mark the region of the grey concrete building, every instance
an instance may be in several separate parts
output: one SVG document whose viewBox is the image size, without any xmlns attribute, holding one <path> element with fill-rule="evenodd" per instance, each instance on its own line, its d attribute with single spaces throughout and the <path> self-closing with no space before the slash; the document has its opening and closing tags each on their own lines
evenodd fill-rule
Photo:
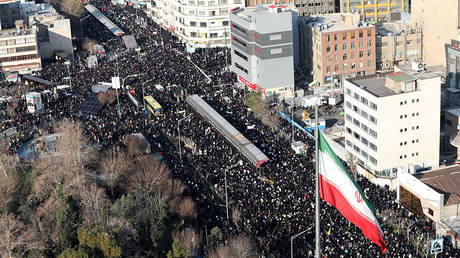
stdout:
<svg viewBox="0 0 460 258">
<path fill-rule="evenodd" d="M 274 99 L 280 99 L 291 98 L 294 85 L 294 67 L 298 62 L 298 48 L 296 43 L 298 35 L 297 28 L 297 12 L 282 6 L 266 5 L 260 5 L 254 8 L 248 8 L 235 10 L 230 14 L 231 30 L 231 54 L 232 64 L 231 68 L 238 76 L 238 80 L 253 90 L 260 90 L 264 95 Z"/>
<path fill-rule="evenodd" d="M 294 3 L 297 9 L 299 16 L 311 15 L 316 14 L 324 14 L 338 12 L 339 10 L 338 6 L 336 6 L 336 1 L 334 0 L 295 0 Z"/>
</svg>

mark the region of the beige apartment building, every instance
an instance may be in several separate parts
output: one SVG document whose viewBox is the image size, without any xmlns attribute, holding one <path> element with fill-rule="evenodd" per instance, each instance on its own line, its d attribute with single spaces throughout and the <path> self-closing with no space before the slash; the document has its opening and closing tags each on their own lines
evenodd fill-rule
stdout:
<svg viewBox="0 0 460 258">
<path fill-rule="evenodd" d="M 412 11 L 411 9 L 412 20 L 416 25 L 422 28 L 423 34 L 423 55 L 424 61 L 428 66 L 441 65 L 446 66 L 445 44 L 450 44 L 452 39 L 459 40 L 460 16 L 459 7 L 460 9 L 460 0 L 444 0 L 440 1 L 428 0 L 412 0 Z"/>
<path fill-rule="evenodd" d="M 345 13 L 356 13 L 361 15 L 361 19 L 364 21 L 387 22 L 401 19 L 401 12 L 408 12 L 409 0 L 340 0 L 340 12 Z"/>
<path fill-rule="evenodd" d="M 326 14 L 328 15 L 315 16 L 305 20 L 301 24 L 299 33 L 301 40 L 300 46 L 301 52 L 301 60 L 307 69 L 312 71 L 313 76 L 312 81 L 320 82 L 320 85 L 325 85 L 344 82 L 344 79 L 360 76 L 375 74 L 376 67 L 375 60 L 376 53 L 375 38 L 375 26 L 360 22 L 358 14 Z"/>
<path fill-rule="evenodd" d="M 18 29 L 8 29 L 0 31 L 0 73 L 6 75 L 10 73 L 16 73 L 23 74 L 41 70 L 41 60 L 38 53 L 37 36 L 36 28 L 35 26 L 29 29 L 22 28 L 21 24 L 17 23 Z"/>
<path fill-rule="evenodd" d="M 409 23 L 401 22 L 394 22 L 392 23 L 386 23 L 381 26 L 376 27 L 376 64 L 377 70 L 392 70 L 395 65 L 400 65 L 409 63 L 413 60 L 422 61 L 422 32 L 421 28 Z"/>
</svg>

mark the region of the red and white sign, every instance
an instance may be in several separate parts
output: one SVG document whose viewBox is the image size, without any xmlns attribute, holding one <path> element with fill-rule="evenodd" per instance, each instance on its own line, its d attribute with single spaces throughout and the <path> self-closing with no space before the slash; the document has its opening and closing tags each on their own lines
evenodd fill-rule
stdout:
<svg viewBox="0 0 460 258">
<path fill-rule="evenodd" d="M 249 87 L 253 89 L 254 90 L 258 89 L 257 88 L 257 84 L 253 84 L 248 81 L 241 76 L 239 76 L 239 80 L 245 84 Z"/>
</svg>

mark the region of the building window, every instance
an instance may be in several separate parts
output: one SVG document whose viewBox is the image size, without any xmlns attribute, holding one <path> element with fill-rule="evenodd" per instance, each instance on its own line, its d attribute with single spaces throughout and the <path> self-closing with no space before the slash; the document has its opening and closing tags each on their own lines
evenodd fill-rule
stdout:
<svg viewBox="0 0 460 258">
<path fill-rule="evenodd" d="M 363 110 L 361 110 L 361 114 L 364 118 L 368 119 L 368 113 Z"/>
<path fill-rule="evenodd" d="M 330 39 L 330 35 L 327 35 L 326 41 L 329 42 L 330 42 L 331 38 Z"/>
<path fill-rule="evenodd" d="M 194 21 L 190 21 L 190 26 L 195 27 L 196 27 L 197 23 Z"/>
<path fill-rule="evenodd" d="M 373 66 L 372 65 L 372 60 L 368 60 L 367 65 L 369 67 Z"/>
<path fill-rule="evenodd" d="M 330 52 L 331 49 L 330 46 L 327 46 L 326 48 L 326 52 Z"/>
<path fill-rule="evenodd" d="M 370 156 L 369 157 L 370 162 L 374 164 L 375 165 L 377 165 L 377 161 L 374 157 Z"/>
<path fill-rule="evenodd" d="M 374 137 L 375 138 L 377 138 L 377 134 L 374 130 L 370 129 L 369 130 L 370 135 Z"/>
<path fill-rule="evenodd" d="M 343 43 L 342 49 L 345 50 L 347 49 L 347 44 L 345 43 Z"/>
<path fill-rule="evenodd" d="M 361 60 L 359 67 L 362 68 L 364 67 L 363 62 Z"/>
<path fill-rule="evenodd" d="M 206 22 L 200 22 L 200 27 L 207 27 L 207 26 Z"/>
<path fill-rule="evenodd" d="M 238 56 L 246 61 L 248 61 L 248 57 L 238 51 L 234 49 L 234 54 Z"/>
<path fill-rule="evenodd" d="M 375 124 L 377 124 L 377 119 L 371 115 L 369 115 L 369 120 Z"/>
<path fill-rule="evenodd" d="M 233 40 L 241 45 L 245 47 L 247 46 L 246 43 L 245 43 L 241 40 L 236 37 L 232 37 Z"/>
<path fill-rule="evenodd" d="M 347 60 L 347 53 L 344 53 L 343 56 L 343 60 Z"/>
<path fill-rule="evenodd" d="M 361 152 L 362 156 L 366 158 L 367 160 L 368 156 L 368 153 L 362 150 Z"/>
<path fill-rule="evenodd" d="M 354 39 L 355 37 L 355 32 L 350 32 L 351 39 Z M 352 42 L 352 44 L 353 44 L 353 43 Z"/>
<path fill-rule="evenodd" d="M 350 120 L 351 122 L 352 118 L 350 115 L 346 114 L 346 118 L 349 122 Z"/>
<path fill-rule="evenodd" d="M 367 30 L 367 37 L 371 37 L 372 35 L 372 30 Z"/>
<path fill-rule="evenodd" d="M 369 143 L 369 142 L 366 138 L 362 137 L 361 136 L 361 141 L 363 144 L 367 146 Z"/>
<path fill-rule="evenodd" d="M 369 146 L 373 151 L 377 151 L 377 146 L 371 142 L 370 141 Z"/>
<path fill-rule="evenodd" d="M 370 107 L 375 110 L 377 110 L 377 105 L 375 103 L 371 102 L 370 103 Z"/>
<path fill-rule="evenodd" d="M 246 73 L 247 75 L 248 72 L 249 71 L 237 63 L 235 61 L 235 67 L 236 67 L 240 70 Z"/>
<path fill-rule="evenodd" d="M 359 58 L 362 58 L 364 55 L 363 51 L 359 51 Z"/>
<path fill-rule="evenodd" d="M 365 98 L 361 96 L 361 102 L 366 105 L 368 105 L 368 100 Z"/>
<path fill-rule="evenodd" d="M 348 87 L 346 90 L 346 94 L 350 96 L 351 96 L 351 92 L 352 93 L 350 89 Z"/>
<path fill-rule="evenodd" d="M 372 46 L 372 41 L 370 40 L 368 40 L 368 45 L 367 43 L 368 47 L 370 47 Z"/>
<path fill-rule="evenodd" d="M 360 31 L 359 33 L 359 37 L 362 38 L 363 36 L 363 31 Z"/>
<path fill-rule="evenodd" d="M 368 57 L 372 56 L 372 50 L 368 50 L 367 55 Z"/>
<path fill-rule="evenodd" d="M 351 69 L 355 69 L 356 67 L 356 63 L 352 63 L 351 65 Z"/>
<path fill-rule="evenodd" d="M 337 41 L 338 39 L 338 34 L 334 34 L 334 41 Z"/>
<path fill-rule="evenodd" d="M 329 67 L 328 65 L 326 71 L 327 69 L 327 73 L 330 73 L 331 71 L 330 65 Z"/>
<path fill-rule="evenodd" d="M 229 25 L 229 21 L 224 21 L 222 22 L 223 26 L 228 26 Z"/>
<path fill-rule="evenodd" d="M 282 35 L 280 34 L 276 34 L 278 35 L 270 35 L 270 41 L 275 40 L 281 40 L 282 39 Z"/>
<path fill-rule="evenodd" d="M 349 64 L 345 63 L 343 65 L 343 71 L 346 71 L 348 69 L 348 65 Z"/>
<path fill-rule="evenodd" d="M 345 40 L 347 39 L 347 33 L 343 33 L 342 35 L 342 39 Z"/>
<path fill-rule="evenodd" d="M 355 42 L 351 42 L 351 49 L 355 49 Z"/>
<path fill-rule="evenodd" d="M 351 52 L 351 59 L 354 59 L 355 57 L 355 52 Z"/>
<path fill-rule="evenodd" d="M 282 48 L 278 48 L 276 49 L 271 49 L 270 51 L 271 55 L 280 54 L 282 53 Z"/>
<path fill-rule="evenodd" d="M 235 24 L 232 24 L 232 27 L 237 30 L 245 34 L 246 34 L 246 30 L 240 27 Z"/>
<path fill-rule="evenodd" d="M 363 41 L 360 41 L 359 43 L 359 47 L 362 48 L 364 47 L 364 45 Z"/>
<path fill-rule="evenodd" d="M 334 51 L 338 51 L 338 44 L 335 44 L 334 47 Z"/>
<path fill-rule="evenodd" d="M 365 124 L 361 123 L 361 127 L 363 131 L 368 132 L 369 129 L 368 128 Z"/>
</svg>

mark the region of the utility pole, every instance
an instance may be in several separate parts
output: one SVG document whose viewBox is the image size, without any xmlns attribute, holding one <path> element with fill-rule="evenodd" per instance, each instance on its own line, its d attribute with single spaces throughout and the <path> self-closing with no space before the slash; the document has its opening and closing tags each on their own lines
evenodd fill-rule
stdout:
<svg viewBox="0 0 460 258">
<path fill-rule="evenodd" d="M 315 139 L 316 137 L 315 144 L 316 151 L 315 160 L 315 256 L 316 258 L 320 258 L 321 257 L 320 252 L 320 217 L 319 196 L 319 151 L 318 147 L 319 137 L 319 129 L 318 131 L 319 126 L 318 121 L 319 123 L 318 114 L 318 103 L 316 103 L 315 108 Z"/>
<path fill-rule="evenodd" d="M 119 119 L 121 119 L 121 112 L 119 99 L 118 88 L 117 86 L 116 91 L 117 100 L 117 104 Z M 119 85 L 119 69 L 118 58 L 118 54 L 116 54 L 116 59 L 117 71 L 118 83 L 118 87 Z"/>
</svg>

